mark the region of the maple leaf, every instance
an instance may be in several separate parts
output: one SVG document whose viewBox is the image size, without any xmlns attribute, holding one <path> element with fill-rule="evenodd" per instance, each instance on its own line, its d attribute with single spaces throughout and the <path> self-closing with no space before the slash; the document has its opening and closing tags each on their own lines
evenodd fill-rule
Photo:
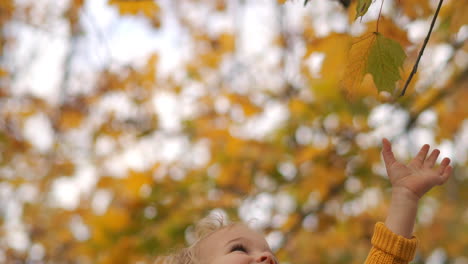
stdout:
<svg viewBox="0 0 468 264">
<path fill-rule="evenodd" d="M 370 73 L 378 90 L 381 91 L 392 91 L 396 81 L 400 79 L 399 68 L 401 68 L 404 60 L 406 56 L 400 44 L 393 40 L 386 38 L 379 33 L 375 32 L 365 35 L 353 44 L 350 51 L 348 66 L 344 78 L 341 83 L 342 87 L 350 94 L 361 86 L 365 74 Z"/>
<path fill-rule="evenodd" d="M 399 43 L 382 35 L 377 33 L 376 36 L 376 41 L 372 47 L 369 55 L 367 67 L 367 72 L 371 73 L 375 83 L 379 91 L 387 91 L 391 92 L 395 85 L 395 82 L 400 79 L 399 69 L 401 68 L 406 57 L 406 55 L 403 49 Z"/>
<path fill-rule="evenodd" d="M 372 2 L 372 0 L 358 0 L 358 2 L 356 8 L 356 15 L 355 19 L 356 19 L 363 16 L 367 13 L 368 9 L 370 6 Z"/>
</svg>

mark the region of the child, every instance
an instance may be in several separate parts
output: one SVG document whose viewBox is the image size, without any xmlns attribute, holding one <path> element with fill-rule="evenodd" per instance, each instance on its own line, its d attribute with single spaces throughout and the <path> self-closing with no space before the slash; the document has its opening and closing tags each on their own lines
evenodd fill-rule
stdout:
<svg viewBox="0 0 468 264">
<path fill-rule="evenodd" d="M 372 238 L 372 248 L 365 263 L 407 263 L 413 259 L 417 243 L 417 239 L 412 234 L 419 199 L 434 186 L 444 184 L 449 177 L 452 169 L 449 158 L 444 158 L 438 168 L 434 168 L 440 150 L 435 149 L 428 157 L 429 145 L 424 145 L 414 159 L 406 165 L 396 161 L 391 148 L 391 144 L 387 139 L 383 139 L 383 148 L 382 153 L 387 172 L 392 185 L 392 194 L 389 212 L 385 223 L 380 222 L 375 225 L 374 234 Z M 238 223 L 227 225 L 223 224 L 222 220 L 204 219 L 197 227 L 197 234 L 198 240 L 191 246 L 174 255 L 156 262 L 156 263 L 183 264 L 199 263 L 204 264 L 247 264 L 251 263 L 278 264 L 278 262 L 263 236 L 243 224 Z"/>
</svg>

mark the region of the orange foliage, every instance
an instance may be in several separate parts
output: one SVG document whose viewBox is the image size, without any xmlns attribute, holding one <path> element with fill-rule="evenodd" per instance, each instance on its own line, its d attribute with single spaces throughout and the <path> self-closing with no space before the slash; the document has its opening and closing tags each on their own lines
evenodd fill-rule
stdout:
<svg viewBox="0 0 468 264">
<path fill-rule="evenodd" d="M 411 43 L 406 25 L 429 18 L 435 10 L 429 0 L 396 0 L 379 20 L 379 35 L 393 41 L 408 54 L 400 73 L 401 77 L 389 91 L 378 93 L 375 76 L 365 75 L 372 45 L 377 41 L 377 17 L 363 16 L 366 22 L 354 21 L 357 0 L 346 10 L 334 0 L 327 2 L 330 13 L 315 17 L 316 0 L 303 7 L 303 1 L 274 1 L 265 6 L 259 1 L 244 1 L 238 6 L 227 0 L 203 1 L 149 1 L 108 0 L 107 7 L 113 9 L 117 25 L 122 17 L 141 16 L 155 35 L 170 34 L 157 40 L 157 50 L 127 65 L 117 64 L 114 47 L 121 47 L 90 19 L 87 9 L 94 1 L 74 0 L 63 10 L 46 13 L 70 29 L 57 35 L 47 18 L 32 17 L 34 5 L 20 5 L 23 1 L 1 0 L 0 6 L 0 36 L 0 235 L 0 261 L 11 263 L 152 263 L 156 257 L 191 241 L 194 222 L 215 209 L 223 209 L 230 219 L 242 218 L 239 208 L 246 198 L 273 197 L 265 231 L 284 235 L 276 254 L 283 263 L 362 263 L 369 249 L 373 223 L 385 217 L 389 183 L 381 174 L 380 146 L 375 143 L 377 137 L 388 135 L 400 143 L 399 153 L 410 151 L 415 141 L 414 132 L 422 132 L 456 149 L 454 176 L 447 185 L 428 194 L 428 201 L 420 212 L 416 234 L 421 242 L 420 263 L 425 262 L 435 248 L 442 248 L 447 255 L 446 263 L 454 263 L 468 250 L 466 201 L 468 197 L 467 163 L 462 135 L 468 115 L 466 43 L 454 43 L 455 35 L 466 23 L 466 1 L 449 1 L 442 7 L 440 24 L 434 30 L 428 49 L 444 47 L 456 53 L 435 71 L 430 58 L 424 57 L 420 71 L 434 75 L 434 80 L 422 80 L 418 72 L 403 98 L 397 96 L 416 60 L 421 43 Z M 36 54 L 42 53 L 41 45 L 24 45 L 22 37 L 15 31 L 17 23 L 31 30 L 62 38 L 71 44 L 63 58 L 63 67 L 53 74 L 60 77 L 53 98 L 40 98 L 42 92 L 21 86 L 24 79 L 49 77 L 32 74 Z M 75 60 L 82 51 L 81 40 L 94 37 L 86 34 L 98 34 L 101 42 L 89 57 L 100 57 L 102 46 L 107 46 L 109 59 L 89 75 L 81 75 Z M 155 111 L 155 94 L 162 91 L 177 95 L 176 101 L 161 101 L 166 114 Z M 398 120 L 401 131 L 389 124 L 375 125 L 376 115 L 390 121 L 396 112 L 408 118 Z M 30 129 L 29 119 L 39 113 L 50 121 L 38 124 L 51 132 Z M 27 244 L 25 251 L 15 249 L 9 241 L 12 236 L 24 237 Z M 370 187 L 386 196 L 383 201 L 365 201 Z M 189 55 L 177 61 L 173 49 L 173 44 Z M 285 195 L 291 200 L 291 209 L 274 199 Z M 383 62 L 393 61 L 396 57 L 378 53 Z M 344 86 L 355 101 L 349 102 L 340 88 Z M 258 24 L 244 20 L 253 11 Z M 418 119 L 423 113 L 429 113 L 434 120 Z M 16 61 L 15 53 L 19 52 L 29 58 Z M 251 31 L 269 33 L 265 36 L 250 36 Z M 68 199 L 79 199 L 76 207 L 67 204 Z M 335 17 L 347 17 L 338 28 Z M 177 68 L 167 74 L 167 61 Z M 68 186 L 56 184 L 58 179 L 67 179 Z M 327 34 L 322 19 L 331 23 Z M 56 199 L 55 194 L 65 192 L 67 197 Z M 47 145 L 39 150 L 31 142 Z M 265 12 L 254 8 L 272 8 Z M 37 48 L 23 52 L 26 46 Z M 132 43 L 134 50 L 142 43 Z M 356 36 L 365 36 L 357 42 Z"/>
</svg>

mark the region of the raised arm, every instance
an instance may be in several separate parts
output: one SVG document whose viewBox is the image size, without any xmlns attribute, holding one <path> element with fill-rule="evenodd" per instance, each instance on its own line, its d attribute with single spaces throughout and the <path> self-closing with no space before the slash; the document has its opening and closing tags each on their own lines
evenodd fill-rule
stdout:
<svg viewBox="0 0 468 264">
<path fill-rule="evenodd" d="M 444 158 L 438 168 L 435 167 L 436 161 L 440 153 L 437 149 L 433 150 L 429 156 L 427 156 L 430 146 L 426 144 L 422 147 L 417 155 L 406 165 L 396 160 L 392 151 L 391 144 L 387 139 L 383 139 L 382 144 L 383 145 L 382 154 L 386 168 L 392 187 L 392 194 L 389 211 L 385 223 L 377 223 L 372 240 L 373 245 L 365 264 L 378 263 L 408 263 L 414 256 L 417 244 L 416 238 L 412 235 L 419 201 L 422 196 L 435 186 L 445 183 L 451 175 L 452 168 L 449 164 L 451 159 Z"/>
<path fill-rule="evenodd" d="M 430 146 L 426 144 L 420 150 L 416 157 L 406 165 L 397 161 L 393 154 L 390 142 L 386 139 L 382 139 L 383 147 L 382 153 L 389 178 L 392 185 L 392 193 L 391 202 L 387 218 L 385 224 L 390 230 L 399 235 L 409 238 L 412 236 L 417 209 L 418 202 L 421 197 L 436 185 L 441 185 L 447 181 L 451 173 L 452 169 L 449 158 L 444 158 L 438 168 L 435 168 L 436 161 L 440 153 L 437 149 L 433 150 L 429 156 L 427 156 Z"/>
</svg>

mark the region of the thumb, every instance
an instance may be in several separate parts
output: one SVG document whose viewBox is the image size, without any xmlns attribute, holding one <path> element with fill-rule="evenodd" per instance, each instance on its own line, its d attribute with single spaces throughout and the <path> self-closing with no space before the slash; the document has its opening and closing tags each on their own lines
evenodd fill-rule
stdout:
<svg viewBox="0 0 468 264">
<path fill-rule="evenodd" d="M 382 141 L 382 154 L 386 167 L 388 168 L 393 164 L 397 161 L 396 160 L 392 151 L 391 143 L 390 142 L 387 138 L 383 138 Z"/>
</svg>

